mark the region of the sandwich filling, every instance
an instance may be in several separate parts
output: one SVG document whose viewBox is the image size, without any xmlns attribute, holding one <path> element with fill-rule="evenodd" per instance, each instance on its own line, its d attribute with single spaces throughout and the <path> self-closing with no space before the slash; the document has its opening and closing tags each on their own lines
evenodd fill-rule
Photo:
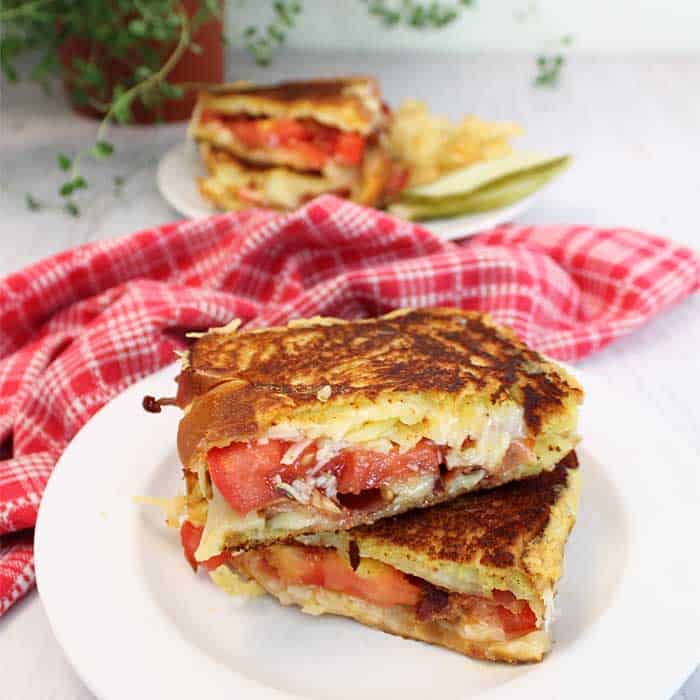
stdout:
<svg viewBox="0 0 700 700">
<path fill-rule="evenodd" d="M 263 205 L 271 208 L 283 210 L 296 208 L 319 194 L 334 193 L 340 196 L 349 196 L 359 182 L 359 170 L 330 163 L 322 173 L 310 172 L 299 172 L 280 166 L 266 167 L 244 162 L 224 150 L 205 143 L 200 146 L 200 152 L 209 175 L 198 180 L 199 190 L 205 198 L 226 209 L 236 209 L 246 205 L 251 206 Z"/>
<path fill-rule="evenodd" d="M 211 448 L 198 466 L 195 490 L 192 477 L 188 483 L 188 503 L 199 502 L 206 508 L 204 538 L 195 558 L 201 562 L 236 544 L 236 535 L 244 535 L 259 539 L 263 532 L 348 528 L 354 525 L 455 496 L 478 487 L 492 485 L 540 469 L 533 448 L 534 440 L 523 435 L 522 424 L 516 421 L 494 429 L 493 421 L 488 421 L 478 440 L 466 436 L 458 446 L 441 445 L 430 439 L 422 438 L 415 445 L 402 447 L 385 439 L 356 443 L 335 439 L 298 437 L 294 440 L 270 437 Z M 267 434 L 277 435 L 286 432 L 278 427 Z"/>
<path fill-rule="evenodd" d="M 241 147 L 253 151 L 276 151 L 280 156 L 293 155 L 300 166 L 312 170 L 321 170 L 331 161 L 343 166 L 355 166 L 361 163 L 365 147 L 365 138 L 361 133 L 343 130 L 320 123 L 313 118 L 255 117 L 245 114 L 223 115 L 211 110 L 203 110 L 199 123 L 226 133 L 226 137 Z"/>
<path fill-rule="evenodd" d="M 360 556 L 356 550 L 347 557 L 334 548 L 296 544 L 277 544 L 235 555 L 226 552 L 202 564 L 211 572 L 222 566 L 231 566 L 238 573 L 256 582 L 283 602 L 303 605 L 312 601 L 314 593 L 329 592 L 351 597 L 369 605 L 387 609 L 398 606 L 418 623 L 456 630 L 464 638 L 482 642 L 505 642 L 522 637 L 541 628 L 545 622 L 539 621 L 528 601 L 516 598 L 511 591 L 494 590 L 487 596 L 448 591 L 418 577 L 407 574 L 383 562 Z M 188 561 L 194 565 L 193 551 L 201 532 L 186 522 L 183 526 L 183 544 Z"/>
</svg>

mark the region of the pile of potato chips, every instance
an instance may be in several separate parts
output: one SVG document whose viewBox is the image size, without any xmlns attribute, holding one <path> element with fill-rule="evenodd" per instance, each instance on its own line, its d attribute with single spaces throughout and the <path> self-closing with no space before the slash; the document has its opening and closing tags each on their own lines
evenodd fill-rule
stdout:
<svg viewBox="0 0 700 700">
<path fill-rule="evenodd" d="M 389 147 L 393 157 L 409 166 L 411 175 L 409 184 L 413 186 L 428 183 L 451 171 L 476 163 L 501 158 L 512 153 L 510 139 L 521 134 L 523 129 L 512 123 L 491 123 L 474 116 L 467 116 L 459 124 L 453 125 L 448 118 L 430 114 L 425 103 L 415 100 L 407 100 L 394 113 L 389 135 Z"/>
</svg>

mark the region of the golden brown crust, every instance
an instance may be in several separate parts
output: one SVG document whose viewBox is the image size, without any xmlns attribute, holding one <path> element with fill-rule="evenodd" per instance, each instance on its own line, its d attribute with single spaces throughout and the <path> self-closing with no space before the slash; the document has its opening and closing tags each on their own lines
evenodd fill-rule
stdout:
<svg viewBox="0 0 700 700">
<path fill-rule="evenodd" d="M 507 400 L 521 404 L 532 435 L 537 435 L 548 418 L 564 411 L 564 402 L 580 402 L 582 395 L 580 385 L 563 370 L 518 341 L 511 330 L 494 325 L 485 314 L 454 309 L 423 309 L 398 311 L 379 318 L 348 322 L 335 319 L 312 320 L 303 325 L 236 333 L 210 333 L 199 339 L 190 350 L 188 366 L 179 376 L 178 404 L 191 407 L 180 425 L 180 455 L 187 466 L 200 445 L 227 444 L 219 439 L 246 440 L 261 434 L 271 420 L 300 407 L 323 407 L 374 400 L 380 395 L 427 394 L 462 396 L 479 395 L 495 405 Z M 323 402 L 318 399 L 319 391 L 328 385 L 331 397 Z"/>
<path fill-rule="evenodd" d="M 269 86 L 220 86 L 200 94 L 198 104 L 193 115 L 193 128 L 196 129 L 196 122 L 203 109 L 211 109 L 223 114 L 248 114 L 252 116 L 265 116 L 295 118 L 313 118 L 323 123 L 346 130 L 369 134 L 378 126 L 382 119 L 378 85 L 373 78 L 356 76 L 352 77 L 287 82 Z"/>
<path fill-rule="evenodd" d="M 377 83 L 373 78 L 362 76 L 351 76 L 353 77 L 321 78 L 299 81 L 290 81 L 272 85 L 223 85 L 212 88 L 210 92 L 217 96 L 233 94 L 259 98 L 284 103 L 293 103 L 302 100 L 313 100 L 319 103 L 333 103 L 347 99 L 347 88 L 354 86 L 368 84 L 377 89 Z"/>
<path fill-rule="evenodd" d="M 428 509 L 411 511 L 398 517 L 383 519 L 369 526 L 360 526 L 351 532 L 362 545 L 369 542 L 395 548 L 410 548 L 413 554 L 435 561 L 455 563 L 465 565 L 477 563 L 492 568 L 527 568 L 525 560 L 531 545 L 541 538 L 551 518 L 551 511 L 569 485 L 569 470 L 579 467 L 575 452 L 571 452 L 552 470 L 527 479 L 511 482 L 496 489 L 482 490 Z"/>
</svg>

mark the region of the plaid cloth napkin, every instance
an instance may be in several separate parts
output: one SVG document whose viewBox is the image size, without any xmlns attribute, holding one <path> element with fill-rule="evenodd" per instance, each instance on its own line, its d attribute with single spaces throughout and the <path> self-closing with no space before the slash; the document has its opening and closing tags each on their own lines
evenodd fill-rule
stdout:
<svg viewBox="0 0 700 700">
<path fill-rule="evenodd" d="M 489 311 L 496 320 L 512 326 L 523 340 L 556 359 L 575 361 L 625 334 L 700 287 L 700 261 L 691 251 L 667 240 L 624 229 L 593 229 L 583 226 L 524 227 L 507 224 L 458 244 L 443 241 L 419 227 L 326 195 L 288 216 L 258 210 L 228 214 L 196 222 L 179 222 L 114 240 L 90 244 L 56 255 L 0 281 L 0 558 L 0 615 L 34 585 L 31 529 L 47 479 L 70 438 L 106 402 L 134 382 L 174 360 L 174 351 L 185 344 L 183 331 L 221 325 L 237 317 L 261 326 L 316 314 L 350 317 L 377 315 L 404 306 L 454 306 Z"/>
</svg>

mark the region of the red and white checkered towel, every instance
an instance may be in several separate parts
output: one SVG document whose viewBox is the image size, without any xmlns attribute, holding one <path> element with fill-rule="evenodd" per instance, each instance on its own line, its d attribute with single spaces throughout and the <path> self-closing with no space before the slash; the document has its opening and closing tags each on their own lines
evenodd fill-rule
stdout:
<svg viewBox="0 0 700 700">
<path fill-rule="evenodd" d="M 290 215 L 254 211 L 223 215 L 198 222 L 180 222 L 106 242 L 92 243 L 49 258 L 0 281 L 0 461 L 0 573 L 0 615 L 32 587 L 34 580 L 31 534 L 46 481 L 69 440 L 103 404 L 134 382 L 174 360 L 174 351 L 184 345 L 183 331 L 221 325 L 236 317 L 260 326 L 316 314 L 350 317 L 377 315 L 398 307 L 452 306 L 489 311 L 496 320 L 512 326 L 523 340 L 550 356 L 571 362 L 634 330 L 652 316 L 700 287 L 700 262 L 693 252 L 664 239 L 624 229 L 593 229 L 583 226 L 502 226 L 458 244 L 445 242 L 419 227 L 326 195 Z"/>
</svg>

